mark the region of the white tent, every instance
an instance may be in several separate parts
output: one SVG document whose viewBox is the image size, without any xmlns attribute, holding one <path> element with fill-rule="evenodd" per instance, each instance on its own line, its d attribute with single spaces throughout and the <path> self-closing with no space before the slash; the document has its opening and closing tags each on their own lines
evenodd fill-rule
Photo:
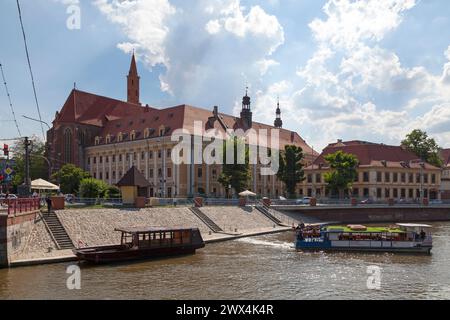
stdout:
<svg viewBox="0 0 450 320">
<path fill-rule="evenodd" d="M 41 179 L 36 179 L 38 180 L 33 180 L 31 183 L 31 189 L 36 190 L 59 190 L 60 188 L 60 187 L 49 182 L 45 180 Z"/>
<path fill-rule="evenodd" d="M 256 195 L 256 194 L 248 190 L 246 190 L 244 191 L 240 193 L 239 192 L 239 196 L 246 197 L 251 196 L 255 197 Z"/>
</svg>

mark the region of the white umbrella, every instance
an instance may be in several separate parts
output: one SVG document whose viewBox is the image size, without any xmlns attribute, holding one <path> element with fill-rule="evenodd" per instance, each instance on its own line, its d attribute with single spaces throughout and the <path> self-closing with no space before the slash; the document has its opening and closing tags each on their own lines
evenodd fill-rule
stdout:
<svg viewBox="0 0 450 320">
<path fill-rule="evenodd" d="M 248 196 L 246 197 L 251 196 L 256 196 L 256 194 L 248 190 L 246 190 L 238 194 L 241 196 L 244 197 Z"/>
<path fill-rule="evenodd" d="M 59 186 L 53 184 L 45 180 L 41 179 L 36 179 L 31 182 L 31 189 L 38 190 L 58 190 L 60 189 Z"/>
</svg>

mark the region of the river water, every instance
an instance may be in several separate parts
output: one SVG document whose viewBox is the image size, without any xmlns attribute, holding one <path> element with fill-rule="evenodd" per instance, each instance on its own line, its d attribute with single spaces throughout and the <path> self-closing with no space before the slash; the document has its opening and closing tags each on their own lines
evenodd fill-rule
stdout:
<svg viewBox="0 0 450 320">
<path fill-rule="evenodd" d="M 207 245 L 204 249 L 199 250 L 196 255 L 152 261 L 108 266 L 91 266 L 81 265 L 81 290 L 68 290 L 66 284 L 67 278 L 66 269 L 71 263 L 26 267 L 11 269 L 0 269 L 0 299 L 284 299 L 450 299 L 450 223 L 433 223 L 434 248 L 431 256 L 421 255 L 371 254 L 353 253 L 308 253 L 296 252 L 293 248 L 293 232 L 258 237 Z M 381 281 L 379 289 L 368 289 L 367 282 L 370 275 L 367 268 L 371 266 L 381 267 Z"/>
</svg>

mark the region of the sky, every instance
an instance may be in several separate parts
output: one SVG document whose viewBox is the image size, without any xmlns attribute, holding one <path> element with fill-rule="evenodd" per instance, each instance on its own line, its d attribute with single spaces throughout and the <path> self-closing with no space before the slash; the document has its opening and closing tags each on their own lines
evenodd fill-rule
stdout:
<svg viewBox="0 0 450 320">
<path fill-rule="evenodd" d="M 61 108 L 74 85 L 81 90 L 122 100 L 126 100 L 126 76 L 129 68 L 131 51 L 135 50 L 141 79 L 141 103 L 161 108 L 182 104 L 188 104 L 212 110 L 216 104 L 221 112 L 238 115 L 246 85 L 252 100 L 253 120 L 273 124 L 278 97 L 282 113 L 283 127 L 297 132 L 318 151 L 338 139 L 359 140 L 398 145 L 407 133 L 416 128 L 425 130 L 443 147 L 450 147 L 450 1 L 444 0 L 116 0 L 20 0 L 42 117 L 50 126 L 56 112 Z M 22 135 L 42 135 L 39 123 L 24 119 L 22 115 L 38 118 L 29 74 L 15 0 L 1 0 L 0 5 L 0 62 L 3 66 L 13 105 Z M 18 136 L 3 84 L 0 88 L 0 141 Z"/>
</svg>

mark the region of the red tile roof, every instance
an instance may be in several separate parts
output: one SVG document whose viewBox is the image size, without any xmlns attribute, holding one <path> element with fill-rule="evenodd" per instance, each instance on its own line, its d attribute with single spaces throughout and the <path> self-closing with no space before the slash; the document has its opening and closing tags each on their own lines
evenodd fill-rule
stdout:
<svg viewBox="0 0 450 320">
<path fill-rule="evenodd" d="M 97 126 L 103 126 L 104 123 L 109 120 L 118 119 L 131 115 L 136 116 L 143 112 L 143 107 L 136 105 L 113 99 L 73 89 L 63 107 L 55 119 L 55 122 L 62 123 L 66 122 L 70 124 L 74 122 L 82 124 L 87 124 Z"/>
<path fill-rule="evenodd" d="M 391 167 L 400 167 L 420 168 L 420 159 L 413 153 L 399 146 L 392 146 L 361 141 L 351 141 L 349 142 L 339 142 L 328 145 L 314 162 L 314 166 L 327 166 L 327 162 L 324 157 L 327 155 L 340 151 L 354 155 L 358 158 L 360 166 Z M 437 168 L 429 164 L 425 164 L 427 169 L 437 169 Z"/>
<path fill-rule="evenodd" d="M 443 161 L 443 163 L 445 166 L 449 166 L 450 164 L 450 148 L 448 149 L 442 149 L 441 152 L 441 157 Z"/>
<path fill-rule="evenodd" d="M 153 137 L 159 136 L 160 127 L 165 127 L 165 136 L 169 136 L 177 129 L 186 129 L 194 133 L 194 121 L 202 121 L 205 131 L 211 129 L 208 125 L 209 118 L 213 116 L 213 111 L 187 105 L 182 105 L 161 109 L 133 104 L 73 89 L 60 112 L 53 123 L 77 123 L 93 125 L 102 128 L 100 135 L 104 144 L 107 134 L 112 137 L 111 142 L 117 142 L 116 138 L 119 133 L 127 134 L 123 141 L 128 141 L 131 131 L 136 131 L 136 139 L 143 139 L 145 129 L 152 129 Z M 291 143 L 301 147 L 308 158 L 319 155 L 302 139 L 298 133 L 284 129 L 280 129 L 280 148 Z M 238 129 L 243 127 L 240 118 L 225 114 L 219 113 L 219 119 L 214 122 L 214 127 L 224 133 L 227 129 Z M 252 128 L 256 130 L 267 129 L 270 140 L 270 130 L 275 127 L 253 121 Z"/>
</svg>

